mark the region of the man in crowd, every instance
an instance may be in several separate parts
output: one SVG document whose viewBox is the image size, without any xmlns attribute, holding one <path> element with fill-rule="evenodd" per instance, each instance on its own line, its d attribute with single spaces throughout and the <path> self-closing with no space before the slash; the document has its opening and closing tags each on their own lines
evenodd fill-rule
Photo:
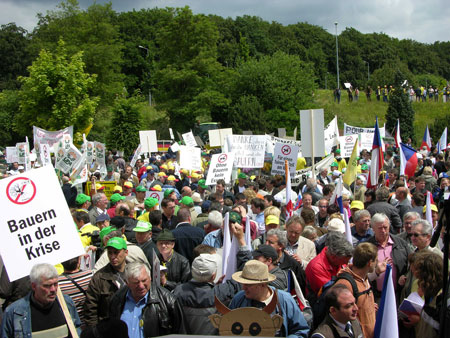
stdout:
<svg viewBox="0 0 450 338">
<path fill-rule="evenodd" d="M 33 265 L 30 274 L 30 279 L 32 291 L 26 296 L 11 304 L 6 310 L 3 318 L 1 330 L 1 337 L 9 338 L 20 337 L 49 337 L 49 333 L 54 337 L 69 337 L 69 331 L 63 311 L 56 300 L 58 285 L 58 275 L 57 271 L 52 265 L 45 263 Z M 81 324 L 75 305 L 69 296 L 64 295 L 70 316 L 78 332 Z"/>
<path fill-rule="evenodd" d="M 408 212 L 412 210 L 411 202 L 409 201 L 408 196 L 409 192 L 408 188 L 404 187 L 399 187 L 396 189 L 395 196 L 398 201 L 398 203 L 396 206 L 396 208 L 401 219 L 403 220 L 404 215 Z"/>
<path fill-rule="evenodd" d="M 90 223 L 95 225 L 96 218 L 99 214 L 106 213 L 107 208 L 108 204 L 108 200 L 105 194 L 103 193 L 97 193 L 92 196 L 92 203 L 93 207 L 92 208 L 89 212 Z"/>
<path fill-rule="evenodd" d="M 164 198 L 161 202 L 162 212 L 162 225 L 163 229 L 173 230 L 175 228 L 176 224 L 176 216 L 174 215 L 175 209 L 175 203 L 172 199 L 168 198 Z"/>
<path fill-rule="evenodd" d="M 328 217 L 327 209 L 329 205 L 329 201 L 327 199 L 323 198 L 319 200 L 318 205 L 319 210 L 315 217 L 314 225 L 318 227 L 323 227 Z"/>
<path fill-rule="evenodd" d="M 370 223 L 371 217 L 370 213 L 366 210 L 358 210 L 353 216 L 353 220 L 355 224 L 351 229 L 352 236 L 354 236 L 358 241 L 359 244 L 366 241 L 374 235 L 373 231 L 370 227 Z"/>
<path fill-rule="evenodd" d="M 146 265 L 141 263 L 136 262 L 126 265 L 123 276 L 127 284 L 117 292 L 111 300 L 110 313 L 111 318 L 120 319 L 126 323 L 128 327 L 129 337 L 139 337 L 139 338 L 160 336 L 172 334 L 187 334 L 185 317 L 177 298 L 168 291 L 160 286 L 151 283 L 150 271 Z"/>
<path fill-rule="evenodd" d="M 177 216 L 178 220 L 178 223 L 176 227 L 172 232 L 172 233 L 175 238 L 175 251 L 182 255 L 189 260 L 190 265 L 194 259 L 193 252 L 194 249 L 197 245 L 201 244 L 205 236 L 204 232 L 201 228 L 192 226 L 191 223 L 191 214 L 188 208 L 181 208 L 178 212 Z"/>
<path fill-rule="evenodd" d="M 391 220 L 391 224 L 390 229 L 391 233 L 395 234 L 399 233 L 402 227 L 401 219 L 396 208 L 387 202 L 389 197 L 389 189 L 383 186 L 376 190 L 376 201 L 368 206 L 367 209 L 370 213 L 372 217 L 377 213 L 383 213 Z"/>
<path fill-rule="evenodd" d="M 142 221 L 138 221 L 136 226 L 133 230 L 135 233 L 135 237 L 138 245 L 142 250 L 147 258 L 148 261 L 151 265 L 153 262 L 153 252 L 158 253 L 157 248 L 152 238 L 152 224 L 148 222 Z"/>
<path fill-rule="evenodd" d="M 304 227 L 304 223 L 301 217 L 295 215 L 290 218 L 286 224 L 286 227 L 288 242 L 286 249 L 286 252 L 290 255 L 302 265 L 305 269 L 307 265 L 316 255 L 316 251 L 314 243 L 301 235 Z"/>
<path fill-rule="evenodd" d="M 399 234 L 398 237 L 404 240 L 408 245 L 411 251 L 415 251 L 415 247 L 412 243 L 412 223 L 416 220 L 421 219 L 420 214 L 414 211 L 411 211 L 404 214 L 403 219 L 403 223 L 404 231 Z"/>
</svg>

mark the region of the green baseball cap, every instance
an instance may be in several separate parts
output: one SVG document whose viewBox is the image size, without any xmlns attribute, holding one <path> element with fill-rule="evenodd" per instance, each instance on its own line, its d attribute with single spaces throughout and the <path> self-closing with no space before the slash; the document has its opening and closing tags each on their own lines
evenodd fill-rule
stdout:
<svg viewBox="0 0 450 338">
<path fill-rule="evenodd" d="M 100 239 L 103 243 L 103 238 L 107 235 L 113 231 L 118 230 L 114 227 L 112 226 L 108 226 L 103 228 L 102 229 L 99 234 Z"/>
<path fill-rule="evenodd" d="M 362 164 L 361 166 L 361 170 L 368 170 L 369 169 L 367 164 Z"/>
<path fill-rule="evenodd" d="M 238 174 L 238 178 L 241 179 L 247 179 L 247 175 L 246 174 L 241 172 L 241 173 Z"/>
<path fill-rule="evenodd" d="M 136 192 L 145 192 L 148 190 L 143 186 L 141 185 L 135 188 Z"/>
<path fill-rule="evenodd" d="M 175 238 L 170 230 L 166 229 L 163 229 L 159 234 L 156 240 L 157 241 L 175 241 Z"/>
<path fill-rule="evenodd" d="M 166 189 L 164 192 L 164 198 L 167 198 L 170 194 L 174 192 L 174 189 Z"/>
<path fill-rule="evenodd" d="M 180 201 L 180 203 L 185 205 L 188 206 L 192 205 L 194 203 L 192 198 L 188 196 L 184 196 Z"/>
<path fill-rule="evenodd" d="M 341 150 L 340 149 L 336 149 L 336 154 L 341 154 Z"/>
<path fill-rule="evenodd" d="M 145 199 L 144 204 L 145 207 L 150 209 L 151 208 L 152 208 L 157 205 L 158 205 L 158 199 L 157 199 L 153 197 L 148 197 L 150 198 Z"/>
<path fill-rule="evenodd" d="M 112 247 L 118 250 L 127 249 L 127 245 L 125 240 L 122 238 L 118 237 L 114 237 L 110 239 L 109 239 L 107 243 L 106 247 Z"/>
<path fill-rule="evenodd" d="M 148 222 L 142 221 L 138 221 L 136 226 L 133 230 L 133 231 L 138 232 L 147 232 L 152 230 L 152 224 Z"/>
<path fill-rule="evenodd" d="M 76 203 L 80 205 L 84 204 L 87 201 L 91 201 L 91 197 L 85 194 L 81 193 L 77 195 L 76 199 Z"/>
<path fill-rule="evenodd" d="M 115 193 L 111 196 L 110 201 L 112 204 L 116 204 L 118 202 L 122 200 L 125 200 L 126 198 L 126 197 L 119 194 L 119 193 Z"/>
<path fill-rule="evenodd" d="M 235 223 L 241 224 L 241 220 L 242 220 L 240 215 L 237 213 L 232 211 L 232 212 L 229 213 L 229 220 L 230 222 Z"/>
<path fill-rule="evenodd" d="M 206 180 L 204 179 L 202 179 L 198 181 L 198 184 L 201 188 L 206 189 L 209 187 L 206 185 Z"/>
<path fill-rule="evenodd" d="M 331 167 L 338 167 L 338 163 L 336 162 L 332 162 L 330 166 Z"/>
</svg>

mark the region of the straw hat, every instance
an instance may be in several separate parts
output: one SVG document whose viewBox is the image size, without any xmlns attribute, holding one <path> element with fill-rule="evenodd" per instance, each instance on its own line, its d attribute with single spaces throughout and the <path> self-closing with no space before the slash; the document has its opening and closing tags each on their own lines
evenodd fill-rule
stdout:
<svg viewBox="0 0 450 338">
<path fill-rule="evenodd" d="M 236 272 L 232 275 L 232 279 L 239 283 L 246 284 L 253 284 L 268 283 L 274 281 L 277 277 L 274 275 L 269 273 L 268 266 L 261 262 L 256 260 L 249 260 L 245 265 L 243 271 Z"/>
</svg>

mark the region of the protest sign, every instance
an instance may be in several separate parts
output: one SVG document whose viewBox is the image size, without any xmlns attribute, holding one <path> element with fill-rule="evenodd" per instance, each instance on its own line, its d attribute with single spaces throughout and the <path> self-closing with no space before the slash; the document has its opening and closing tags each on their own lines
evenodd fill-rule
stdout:
<svg viewBox="0 0 450 338">
<path fill-rule="evenodd" d="M 104 192 L 109 201 L 110 197 L 114 194 L 114 189 L 117 184 L 115 181 L 96 181 L 96 183 L 98 183 L 105 187 L 106 188 L 102 191 Z M 92 183 L 91 181 L 87 181 L 86 184 L 85 189 L 85 193 L 86 195 L 90 195 L 90 194 Z"/>
<path fill-rule="evenodd" d="M 328 124 L 324 131 L 325 150 L 327 154 L 331 153 L 332 147 L 338 145 L 339 140 L 338 142 L 339 133 L 337 121 L 337 116 L 335 116 L 332 121 Z"/>
<path fill-rule="evenodd" d="M 341 152 L 341 157 L 346 158 L 350 158 L 350 157 L 352 153 L 355 142 L 359 142 L 358 137 L 358 135 L 347 135 L 345 136 L 339 137 L 340 148 Z M 359 154 L 359 150 L 357 150 L 358 152 Z"/>
<path fill-rule="evenodd" d="M 37 151 L 39 144 L 48 144 L 52 153 L 54 151 L 53 146 L 56 143 L 62 138 L 64 134 L 70 135 L 71 140 L 73 137 L 73 125 L 57 131 L 48 131 L 35 126 L 33 126 L 33 135 L 34 147 Z"/>
<path fill-rule="evenodd" d="M 182 139 L 183 139 L 186 146 L 191 147 L 196 147 L 198 146 L 194 136 L 191 130 L 190 132 L 182 134 Z"/>
<path fill-rule="evenodd" d="M 284 128 L 278 128 L 278 137 L 282 138 L 286 136 L 286 129 Z"/>
<path fill-rule="evenodd" d="M 228 151 L 226 152 L 235 152 L 234 167 L 241 168 L 262 168 L 264 165 L 264 159 L 266 144 L 266 135 L 229 135 L 226 142 Z"/>
<path fill-rule="evenodd" d="M 144 153 L 148 152 L 149 153 L 154 152 L 158 152 L 158 148 L 156 132 L 155 130 L 149 130 L 147 131 L 139 131 L 140 143 L 142 147 L 140 152 Z"/>
<path fill-rule="evenodd" d="M 302 157 L 320 157 L 325 156 L 324 129 L 324 113 L 323 109 L 315 109 L 313 110 L 301 110 L 300 113 L 301 141 L 302 147 L 301 145 Z"/>
<path fill-rule="evenodd" d="M 202 170 L 201 159 L 201 149 L 197 147 L 180 146 L 180 152 L 179 150 L 180 158 L 180 167 L 186 169 L 193 170 L 195 171 Z"/>
<path fill-rule="evenodd" d="M 215 185 L 219 179 L 225 180 L 225 183 L 229 183 L 233 167 L 234 159 L 234 153 L 222 153 L 220 154 L 214 154 L 211 158 L 211 162 L 210 166 L 206 180 L 206 185 Z"/>
<path fill-rule="evenodd" d="M 226 141 L 226 139 L 228 135 L 232 135 L 232 128 L 223 128 L 225 129 L 220 129 L 208 130 L 209 139 L 209 143 L 211 147 L 220 147 L 224 145 Z"/>
<path fill-rule="evenodd" d="M 80 151 L 72 144 L 71 145 L 68 151 L 64 153 L 60 160 L 56 163 L 55 168 L 60 170 L 64 173 L 70 173 L 72 170 L 81 159 L 82 155 Z"/>
<path fill-rule="evenodd" d="M 159 204 L 160 204 L 162 200 L 164 197 L 164 193 L 163 191 L 159 192 L 160 191 L 146 191 L 146 198 L 152 197 L 157 199 Z M 148 184 L 149 185 L 151 185 L 150 181 Z"/>
<path fill-rule="evenodd" d="M 174 136 L 172 128 L 169 128 L 169 131 L 171 140 L 174 140 L 175 139 Z"/>
<path fill-rule="evenodd" d="M 6 157 L 7 163 L 11 163 L 18 162 L 18 157 L 17 148 L 15 147 L 6 147 Z"/>
<path fill-rule="evenodd" d="M 373 134 L 375 130 L 375 128 L 366 128 L 351 126 L 344 123 L 344 135 L 358 134 L 365 133 L 371 133 Z M 381 127 L 383 128 L 379 128 L 380 134 L 383 138 L 385 135 L 385 127 Z"/>
<path fill-rule="evenodd" d="M 141 144 L 139 144 L 134 153 L 132 160 L 131 159 L 130 165 L 133 169 L 135 165 L 137 160 L 140 156 L 142 147 Z"/>
<path fill-rule="evenodd" d="M 276 137 L 275 136 L 266 134 L 266 153 L 274 154 L 274 150 L 276 142 L 277 143 L 287 144 L 289 145 L 296 146 L 299 148 L 299 152 L 298 156 L 302 156 L 301 151 L 300 153 L 301 142 L 294 139 L 288 139 L 284 138 Z"/>
<path fill-rule="evenodd" d="M 288 160 L 290 176 L 292 179 L 295 175 L 295 171 L 297 162 L 299 147 L 295 145 L 292 145 L 280 143 L 276 143 L 275 146 L 273 159 L 272 164 L 272 168 L 271 175 L 285 175 L 285 161 Z"/>
<path fill-rule="evenodd" d="M 171 147 L 171 149 L 175 154 L 178 150 L 179 152 L 180 147 L 178 143 L 176 142 L 175 142 L 171 145 L 170 149 Z"/>
<path fill-rule="evenodd" d="M 95 142 L 95 154 L 96 162 L 98 165 L 98 166 L 103 168 L 106 166 L 105 157 L 105 146 L 104 144 L 99 142 Z"/>
<path fill-rule="evenodd" d="M 371 151 L 373 144 L 374 134 L 372 133 L 360 133 L 359 136 L 360 147 L 360 151 L 364 149 Z"/>
<path fill-rule="evenodd" d="M 47 166 L 32 170 L 25 173 L 4 179 L 0 181 L 0 203 L 3 207 L 0 217 L 0 221 L 4 226 L 0 227 L 0 252 L 10 281 L 16 280 L 29 274 L 31 267 L 38 263 L 49 263 L 53 265 L 83 254 L 84 251 L 71 215 L 56 175 L 52 166 Z"/>
<path fill-rule="evenodd" d="M 72 186 L 75 186 L 83 183 L 87 181 L 88 177 L 88 173 L 87 166 L 85 160 L 83 160 L 83 156 L 85 156 L 85 154 L 83 154 L 82 159 L 79 164 L 78 168 L 73 169 L 70 177 L 72 182 Z"/>
<path fill-rule="evenodd" d="M 42 142 L 39 146 L 40 151 L 39 152 L 40 158 L 39 156 L 40 163 L 44 166 L 51 164 L 51 160 L 50 147 L 48 144 L 44 144 Z"/>
<path fill-rule="evenodd" d="M 16 144 L 17 153 L 18 161 L 16 161 L 20 164 L 24 164 L 27 162 L 27 158 L 29 155 L 29 146 L 28 142 L 22 142 Z"/>
<path fill-rule="evenodd" d="M 351 87 L 351 83 L 344 83 L 345 88 L 349 89 Z"/>
<path fill-rule="evenodd" d="M 86 160 L 90 167 L 95 158 L 95 142 L 87 142 L 86 147 Z"/>
<path fill-rule="evenodd" d="M 292 186 L 297 186 L 302 182 L 306 182 L 307 178 L 311 177 L 312 175 L 312 166 L 301 170 L 297 170 L 295 173 L 295 176 L 291 181 Z M 314 165 L 315 171 L 318 172 L 324 168 L 329 168 L 334 159 L 334 156 L 330 154 L 326 157 Z"/>
</svg>

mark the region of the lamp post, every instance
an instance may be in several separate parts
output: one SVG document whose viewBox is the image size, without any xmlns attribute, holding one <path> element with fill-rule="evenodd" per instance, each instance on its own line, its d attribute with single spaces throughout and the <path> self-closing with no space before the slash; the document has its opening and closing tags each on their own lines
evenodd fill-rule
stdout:
<svg viewBox="0 0 450 338">
<path fill-rule="evenodd" d="M 149 54 L 149 49 L 143 46 L 139 45 L 138 47 L 141 49 L 147 50 L 146 51 L 146 56 L 148 60 Z M 152 103 L 152 98 L 150 84 L 149 85 L 149 104 L 151 107 Z"/>
<path fill-rule="evenodd" d="M 370 73 L 369 72 L 369 62 L 368 62 L 364 60 L 362 61 L 366 63 L 367 63 L 367 76 L 368 80 L 367 81 L 369 82 Z"/>
<path fill-rule="evenodd" d="M 339 68 L 338 45 L 337 28 L 338 22 L 335 22 L 335 26 L 336 46 L 336 56 L 337 74 L 337 88 L 340 89 L 339 72 Z"/>
</svg>

